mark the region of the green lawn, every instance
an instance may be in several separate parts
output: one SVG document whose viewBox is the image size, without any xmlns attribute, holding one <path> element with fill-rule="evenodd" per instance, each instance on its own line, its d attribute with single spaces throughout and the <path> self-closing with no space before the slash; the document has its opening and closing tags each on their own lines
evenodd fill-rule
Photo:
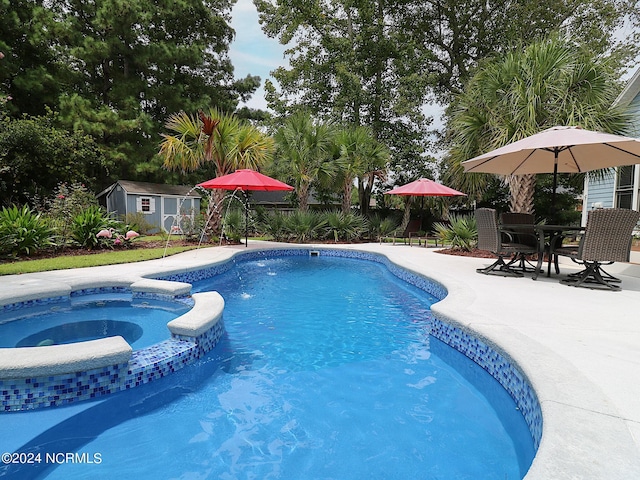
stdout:
<svg viewBox="0 0 640 480">
<path fill-rule="evenodd" d="M 18 261 L 4 264 L 0 264 L 0 275 L 31 273 L 54 270 L 126 263 L 162 258 L 165 253 L 165 248 L 146 248 L 142 249 L 121 250 L 85 255 L 77 255 L 61 256 L 54 258 Z M 166 255 L 170 255 L 197 248 L 197 246 L 182 246 L 170 247 L 166 249 Z"/>
</svg>

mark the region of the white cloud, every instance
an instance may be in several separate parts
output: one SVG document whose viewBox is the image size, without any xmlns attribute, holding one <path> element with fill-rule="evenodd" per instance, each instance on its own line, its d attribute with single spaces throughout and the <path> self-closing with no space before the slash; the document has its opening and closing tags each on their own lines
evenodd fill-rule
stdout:
<svg viewBox="0 0 640 480">
<path fill-rule="evenodd" d="M 230 47 L 229 54 L 233 64 L 236 78 L 244 78 L 248 74 L 261 76 L 261 86 L 245 105 L 252 108 L 266 109 L 266 101 L 264 97 L 264 83 L 270 76 L 270 72 L 281 66 L 289 65 L 284 58 L 285 47 L 279 44 L 278 40 L 267 37 L 262 31 L 258 19 L 258 14 L 252 0 L 238 0 L 232 11 L 232 20 L 231 25 L 236 32 L 236 36 Z"/>
</svg>

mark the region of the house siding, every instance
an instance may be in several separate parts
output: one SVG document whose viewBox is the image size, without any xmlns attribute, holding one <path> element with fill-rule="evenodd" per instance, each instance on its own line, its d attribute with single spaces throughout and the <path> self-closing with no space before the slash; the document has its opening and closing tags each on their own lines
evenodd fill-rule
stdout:
<svg viewBox="0 0 640 480">
<path fill-rule="evenodd" d="M 587 213 L 594 208 L 594 204 L 602 205 L 603 208 L 611 208 L 616 206 L 615 201 L 616 175 L 614 174 L 602 180 L 598 179 L 588 178 L 588 182 L 585 187 L 585 193 L 583 201 L 583 225 L 586 220 Z M 640 92 L 639 88 L 640 76 L 640 70 L 638 70 L 629 82 L 620 96 L 613 105 L 627 107 L 634 120 L 631 123 L 631 127 L 624 132 L 625 135 L 636 138 L 640 137 Z M 633 208 L 637 210 L 639 207 L 638 191 L 640 188 L 640 169 L 636 168 L 634 189 Z"/>
<path fill-rule="evenodd" d="M 585 206 L 587 210 L 591 210 L 595 208 L 594 204 L 601 204 L 601 208 L 612 208 L 614 201 L 614 194 L 615 176 L 612 174 L 601 180 L 596 180 L 590 179 L 586 199 Z"/>
<path fill-rule="evenodd" d="M 640 95 L 634 98 L 630 104 L 629 107 L 631 113 L 636 120 L 634 121 L 632 126 L 627 133 L 629 136 L 636 137 L 640 137 Z"/>
<path fill-rule="evenodd" d="M 154 199 L 155 204 L 153 212 L 142 212 L 146 221 L 149 223 L 158 227 L 161 225 L 161 217 L 160 208 L 161 196 L 155 195 L 149 195 L 127 194 L 127 213 L 138 213 L 138 199 L 145 198 L 149 198 Z"/>
</svg>

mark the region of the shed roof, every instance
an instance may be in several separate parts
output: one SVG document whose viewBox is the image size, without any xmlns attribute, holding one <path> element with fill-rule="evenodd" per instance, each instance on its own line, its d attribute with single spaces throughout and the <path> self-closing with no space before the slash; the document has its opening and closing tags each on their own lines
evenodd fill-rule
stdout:
<svg viewBox="0 0 640 480">
<path fill-rule="evenodd" d="M 119 184 L 128 194 L 155 195 L 167 195 L 183 197 L 195 197 L 200 198 L 201 196 L 198 192 L 194 190 L 194 187 L 181 185 L 175 185 L 152 183 L 123 180 L 119 180 L 98 194 L 98 197 L 105 195 L 112 191 Z"/>
</svg>

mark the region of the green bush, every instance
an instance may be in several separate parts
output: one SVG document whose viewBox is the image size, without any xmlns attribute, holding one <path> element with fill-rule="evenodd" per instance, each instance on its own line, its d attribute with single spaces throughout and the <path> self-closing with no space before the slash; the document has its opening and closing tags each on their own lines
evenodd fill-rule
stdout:
<svg viewBox="0 0 640 480">
<path fill-rule="evenodd" d="M 351 213 L 345 214 L 342 212 L 326 212 L 323 214 L 326 225 L 326 236 L 337 242 L 341 240 L 348 241 L 361 239 L 368 230 L 368 221 L 362 215 Z"/>
<path fill-rule="evenodd" d="M 285 229 L 289 238 L 300 243 L 307 242 L 314 239 L 320 238 L 320 234 L 322 230 L 326 225 L 326 220 L 324 220 L 320 214 L 312 211 L 305 211 L 297 210 L 285 216 Z"/>
<path fill-rule="evenodd" d="M 223 227 L 222 232 L 231 242 L 239 242 L 244 235 L 245 222 L 243 212 L 238 209 L 230 209 L 225 214 L 222 221 Z"/>
<path fill-rule="evenodd" d="M 40 250 L 54 246 L 54 232 L 47 221 L 38 214 L 33 211 L 26 205 L 20 208 L 14 205 L 8 208 L 3 207 L 0 213 L 0 254 L 15 256 L 21 254 L 29 255 Z"/>
<path fill-rule="evenodd" d="M 99 205 L 95 195 L 87 189 L 85 185 L 81 183 L 72 183 L 70 186 L 65 183 L 61 183 L 57 187 L 51 198 L 45 199 L 44 206 L 46 213 L 60 238 L 59 244 L 65 245 L 71 241 L 71 229 L 72 219 L 90 207 Z"/>
<path fill-rule="evenodd" d="M 468 251 L 475 247 L 478 235 L 477 230 L 477 226 L 475 216 L 471 215 L 465 216 L 459 216 L 453 215 L 450 219 L 450 225 L 439 223 L 434 224 L 435 231 L 438 237 L 444 244 L 449 245 L 453 248 Z"/>
<path fill-rule="evenodd" d="M 71 228 L 71 236 L 76 245 L 85 248 L 92 249 L 100 246 L 103 247 L 111 246 L 113 242 L 113 234 L 121 227 L 121 223 L 106 215 L 100 207 L 96 206 L 91 206 L 73 218 Z M 100 238 L 96 235 L 102 230 L 109 230 L 113 233 L 111 238 Z"/>
<path fill-rule="evenodd" d="M 274 209 L 274 211 L 261 215 L 260 228 L 264 234 L 271 236 L 276 241 L 282 241 L 286 239 L 287 235 L 287 221 L 286 217 L 287 215 L 280 211 Z"/>
<path fill-rule="evenodd" d="M 146 215 L 141 212 L 137 212 L 133 213 L 129 212 L 124 217 L 124 223 L 129 225 L 129 229 L 134 230 L 142 235 L 148 235 L 152 233 L 152 231 L 157 230 L 157 227 L 149 222 Z"/>
<path fill-rule="evenodd" d="M 368 224 L 369 224 L 370 239 L 371 238 L 378 240 L 382 237 L 389 236 L 392 232 L 398 228 L 399 224 L 398 220 L 392 216 L 383 217 L 377 214 L 370 216 Z"/>
</svg>

